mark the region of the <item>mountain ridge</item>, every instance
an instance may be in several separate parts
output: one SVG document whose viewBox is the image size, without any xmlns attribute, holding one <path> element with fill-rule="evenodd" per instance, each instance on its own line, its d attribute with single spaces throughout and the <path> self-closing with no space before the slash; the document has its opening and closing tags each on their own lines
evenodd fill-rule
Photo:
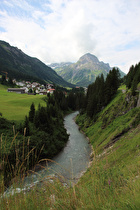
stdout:
<svg viewBox="0 0 140 210">
<path fill-rule="evenodd" d="M 9 43 L 0 40 L 0 55 L 1 53 L 0 60 L 0 72 L 7 72 L 9 77 L 11 77 L 17 79 L 25 79 L 38 81 L 42 83 L 46 83 L 44 82 L 50 83 L 54 83 L 57 85 L 63 86 L 66 87 L 74 87 L 74 85 L 67 82 L 52 69 L 45 64 L 37 58 L 29 56 L 16 47 L 11 46 Z"/>
<path fill-rule="evenodd" d="M 102 74 L 103 74 L 106 79 L 106 77 L 107 75 L 112 68 L 108 63 L 104 63 L 103 61 L 99 61 L 99 60 L 96 56 L 89 53 L 84 54 L 86 55 L 81 56 L 77 62 L 69 65 L 64 65 L 64 62 L 62 67 L 61 63 L 60 65 L 56 65 L 59 67 L 54 68 L 55 71 L 67 81 L 76 85 L 81 86 L 87 86 L 95 81 L 96 77 Z M 119 70 L 122 76 L 122 78 L 125 74 L 120 70 Z M 54 65 L 52 64 L 51 64 L 50 67 Z"/>
</svg>

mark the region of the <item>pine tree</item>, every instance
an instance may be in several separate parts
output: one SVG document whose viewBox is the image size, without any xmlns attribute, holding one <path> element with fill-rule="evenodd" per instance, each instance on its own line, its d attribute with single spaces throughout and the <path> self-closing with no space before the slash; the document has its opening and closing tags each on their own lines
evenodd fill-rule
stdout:
<svg viewBox="0 0 140 210">
<path fill-rule="evenodd" d="M 129 90 L 131 88 L 132 82 L 134 75 L 134 68 L 135 68 L 133 64 L 130 68 L 126 78 L 126 85 L 128 88 Z"/>
<path fill-rule="evenodd" d="M 12 79 L 13 78 L 9 78 L 8 80 L 8 84 L 11 86 L 13 86 L 14 85 Z"/>
<path fill-rule="evenodd" d="M 1 84 L 4 84 L 2 85 L 6 84 L 6 76 L 4 75 L 2 75 Z"/>
<path fill-rule="evenodd" d="M 132 93 L 134 95 L 136 94 L 135 90 L 137 89 L 137 85 L 140 81 L 140 63 L 136 64 L 135 66 L 133 65 L 131 66 L 129 71 L 126 77 L 126 86 L 130 89 L 131 87 Z"/>
<path fill-rule="evenodd" d="M 30 108 L 29 115 L 29 121 L 32 122 L 34 121 L 35 111 L 35 107 L 34 103 L 32 103 Z"/>
<path fill-rule="evenodd" d="M 134 79 L 132 82 L 131 89 L 133 97 L 134 96 L 136 95 L 137 83 L 138 82 Z"/>
</svg>

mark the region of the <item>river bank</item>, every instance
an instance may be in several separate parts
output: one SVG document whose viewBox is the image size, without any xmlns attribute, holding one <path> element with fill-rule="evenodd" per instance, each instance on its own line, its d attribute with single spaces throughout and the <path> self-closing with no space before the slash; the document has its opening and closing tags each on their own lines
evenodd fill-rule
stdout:
<svg viewBox="0 0 140 210">
<path fill-rule="evenodd" d="M 59 179 L 59 181 L 64 184 L 62 185 L 68 186 L 66 185 L 76 184 L 82 175 L 84 174 L 91 163 L 91 151 L 92 153 L 91 146 L 88 140 L 85 135 L 85 134 L 79 131 L 79 127 L 75 122 L 75 117 L 77 116 L 78 112 L 74 112 L 64 117 L 64 125 L 69 135 L 69 139 L 64 149 L 56 156 L 51 160 L 50 159 L 46 159 L 39 161 L 39 162 L 33 169 L 28 171 L 28 176 L 24 177 L 20 186 L 21 187 L 17 186 L 15 190 L 11 189 L 13 195 L 13 192 L 29 191 L 37 184 L 39 185 L 46 181 L 53 182 L 54 179 Z M 8 189 L 6 193 L 10 194 L 10 189 Z"/>
<path fill-rule="evenodd" d="M 75 123 L 75 124 L 79 131 L 84 137 L 87 142 L 88 146 L 90 147 L 89 160 L 86 168 L 79 173 L 78 174 L 76 177 L 73 177 L 69 179 L 70 178 L 66 178 L 69 180 L 69 184 L 71 182 L 74 184 L 78 183 L 79 179 L 84 175 L 87 170 L 91 165 L 93 161 L 93 156 L 94 154 L 93 147 L 90 143 L 90 140 L 86 135 L 80 128 L 78 124 L 76 122 L 76 118 L 79 112 L 78 111 L 76 112 L 69 113 L 64 116 L 64 120 L 67 116 L 72 115 L 74 115 L 73 118 L 71 118 Z M 65 181 L 65 177 L 61 177 L 63 176 L 56 174 L 54 174 L 48 178 L 52 181 L 53 181 L 54 178 L 59 179 L 60 182 L 64 184 L 62 185 L 68 186 L 68 183 L 66 179 Z M 48 167 L 48 163 L 46 163 L 47 161 L 45 159 L 44 162 L 36 166 L 35 171 L 38 172 L 39 170 L 44 169 L 47 167 Z M 56 158 L 57 160 L 60 154 L 59 154 L 51 160 L 47 160 L 49 161 L 48 162 L 51 161 L 49 162 L 53 161 L 57 163 L 55 164 L 59 163 L 56 161 Z M 59 152 L 61 153 L 62 152 L 63 154 L 63 151 Z M 69 135 L 71 135 L 70 132 Z M 65 150 L 65 149 L 66 148 L 62 149 Z M 67 129 L 66 126 L 65 128 Z M 69 140 L 68 143 L 69 145 Z M 67 144 L 66 147 L 68 146 Z"/>
</svg>

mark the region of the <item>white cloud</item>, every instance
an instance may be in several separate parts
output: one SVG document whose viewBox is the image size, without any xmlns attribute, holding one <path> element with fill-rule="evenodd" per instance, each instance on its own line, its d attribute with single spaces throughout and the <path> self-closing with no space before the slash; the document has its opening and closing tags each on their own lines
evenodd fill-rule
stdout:
<svg viewBox="0 0 140 210">
<path fill-rule="evenodd" d="M 13 5 L 11 4 L 12 3 L 6 0 L 4 0 L 4 4 L 8 6 L 9 7 L 13 7 Z"/>
<path fill-rule="evenodd" d="M 89 52 L 99 57 L 99 60 L 110 63 L 111 66 L 119 66 L 123 71 L 128 72 L 130 65 L 134 64 L 139 61 L 140 47 L 140 1 L 138 0 L 91 0 L 53 0 L 49 1 L 43 0 L 39 1 L 38 7 L 33 4 L 36 1 L 6 0 L 4 4 L 0 6 L 0 26 L 6 30 L 0 32 L 0 39 L 7 41 L 12 45 L 16 46 L 31 56 L 34 56 L 46 63 L 66 61 L 76 61 L 85 53 Z M 9 14 L 9 7 L 11 12 Z M 8 5 L 9 2 L 12 6 Z"/>
</svg>

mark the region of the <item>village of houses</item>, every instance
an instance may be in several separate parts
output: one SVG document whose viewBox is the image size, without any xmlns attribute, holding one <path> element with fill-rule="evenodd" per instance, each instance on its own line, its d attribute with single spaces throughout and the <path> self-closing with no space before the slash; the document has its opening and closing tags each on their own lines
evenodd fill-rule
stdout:
<svg viewBox="0 0 140 210">
<path fill-rule="evenodd" d="M 55 85 L 51 84 L 42 85 L 36 82 L 30 83 L 32 82 L 26 81 L 18 82 L 15 80 L 12 82 L 17 85 L 20 88 L 8 88 L 7 91 L 10 92 L 15 92 L 21 94 L 26 94 L 24 93 L 31 95 L 39 94 L 40 95 L 47 95 L 47 93 L 53 94 L 52 93 L 55 91 L 54 86 Z"/>
</svg>

